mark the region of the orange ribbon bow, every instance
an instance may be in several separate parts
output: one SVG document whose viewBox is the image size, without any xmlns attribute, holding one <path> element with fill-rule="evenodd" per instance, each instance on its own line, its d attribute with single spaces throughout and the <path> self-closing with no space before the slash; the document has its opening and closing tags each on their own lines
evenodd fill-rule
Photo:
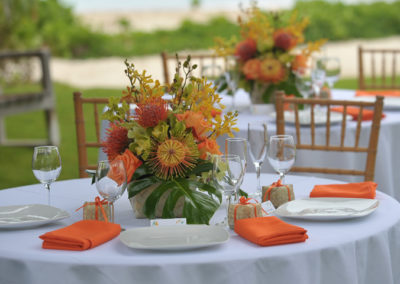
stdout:
<svg viewBox="0 0 400 284">
<path fill-rule="evenodd" d="M 106 222 L 108 222 L 108 219 L 106 214 L 102 205 L 105 205 L 109 203 L 104 199 L 102 200 L 97 196 L 95 199 L 95 217 L 97 221 L 98 219 L 98 208 L 100 208 L 102 214 L 105 221 Z M 74 211 L 78 211 L 88 205 L 90 203 L 86 203 L 79 208 Z"/>
<path fill-rule="evenodd" d="M 252 205 L 254 207 L 255 217 L 259 217 L 257 216 L 257 212 L 256 203 L 258 203 L 255 199 L 251 198 L 247 198 L 243 196 L 241 196 L 239 200 L 239 203 L 235 205 L 234 212 L 234 222 L 236 222 L 237 218 L 236 220 L 237 213 L 237 209 L 239 205 Z M 254 203 L 250 203 L 251 200 L 253 200 L 256 202 Z M 265 212 L 264 209 L 263 211 Z"/>
<path fill-rule="evenodd" d="M 271 199 L 270 198 L 270 197 L 272 189 L 276 187 L 282 187 L 282 186 L 286 187 L 288 194 L 288 200 L 291 201 L 290 189 L 289 188 L 287 185 L 283 185 L 280 179 L 278 181 L 271 184 L 271 185 L 266 191 L 263 197 L 262 201 L 264 202 Z"/>
</svg>

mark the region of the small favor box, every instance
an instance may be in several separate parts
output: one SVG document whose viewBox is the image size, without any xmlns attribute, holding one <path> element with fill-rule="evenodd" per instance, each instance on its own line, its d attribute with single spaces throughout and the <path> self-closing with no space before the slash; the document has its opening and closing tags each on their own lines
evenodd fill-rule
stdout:
<svg viewBox="0 0 400 284">
<path fill-rule="evenodd" d="M 263 186 L 262 189 L 262 200 L 263 202 L 269 200 L 271 201 L 275 208 L 277 208 L 281 205 L 287 202 L 295 199 L 295 197 L 292 184 L 287 184 L 289 185 L 284 185 L 276 186 L 272 185 L 268 186 Z M 268 194 L 267 190 L 271 187 L 270 191 Z"/>
<path fill-rule="evenodd" d="M 234 230 L 235 212 L 235 207 L 236 209 L 236 220 L 244 219 L 249 218 L 262 217 L 262 208 L 260 203 L 255 203 L 243 204 L 237 203 L 239 204 L 231 204 L 228 209 L 228 223 L 230 228 Z"/>
<path fill-rule="evenodd" d="M 96 202 L 85 202 L 83 206 L 83 219 L 86 220 L 94 220 L 105 221 L 103 215 L 102 211 L 99 204 L 96 207 Z M 110 206 L 111 206 L 111 210 L 114 210 L 113 206 L 109 204 L 107 203 L 102 203 L 101 205 L 109 221 L 111 221 L 110 210 Z M 96 209 L 97 211 L 97 219 L 96 216 Z"/>
</svg>

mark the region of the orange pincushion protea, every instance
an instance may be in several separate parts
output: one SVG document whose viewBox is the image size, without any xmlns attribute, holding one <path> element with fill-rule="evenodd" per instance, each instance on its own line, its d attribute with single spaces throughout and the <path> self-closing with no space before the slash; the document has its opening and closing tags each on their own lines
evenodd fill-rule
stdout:
<svg viewBox="0 0 400 284">
<path fill-rule="evenodd" d="M 192 147 L 191 143 L 185 143 L 188 141 L 180 141 L 177 139 L 172 138 L 166 140 L 158 145 L 148 161 L 155 175 L 163 179 L 168 179 L 172 177 L 183 177 L 187 171 L 195 167 L 197 160 L 198 155 L 198 151 Z"/>
<path fill-rule="evenodd" d="M 260 74 L 259 79 L 260 79 L 265 82 L 277 83 L 283 80 L 285 76 L 285 70 L 280 61 L 276 59 L 272 58 L 267 58 L 262 61 L 260 67 Z"/>
<path fill-rule="evenodd" d="M 246 61 L 246 62 L 243 67 L 242 70 L 246 78 L 250 80 L 255 80 L 259 78 L 261 62 L 259 59 L 253 59 Z"/>
<path fill-rule="evenodd" d="M 243 61 L 245 61 L 253 57 L 257 51 L 257 44 L 255 40 L 250 38 L 238 43 L 236 47 L 235 54 L 237 56 Z"/>
<path fill-rule="evenodd" d="M 289 50 L 294 48 L 297 44 L 297 39 L 293 34 L 289 32 L 284 29 L 279 29 L 275 31 L 273 36 L 274 40 L 275 46 L 284 50 Z"/>
<path fill-rule="evenodd" d="M 153 127 L 157 125 L 161 121 L 167 120 L 168 112 L 168 107 L 166 101 L 159 97 L 151 97 L 151 98 L 143 102 L 137 104 L 135 119 L 138 123 L 140 125 L 145 128 L 149 127 Z"/>
<path fill-rule="evenodd" d="M 109 128 L 107 129 L 106 136 L 106 140 L 102 142 L 103 152 L 107 154 L 108 160 L 113 160 L 119 155 L 123 153 L 129 146 L 130 141 L 127 135 L 128 129 L 115 123 L 111 123 Z"/>
</svg>

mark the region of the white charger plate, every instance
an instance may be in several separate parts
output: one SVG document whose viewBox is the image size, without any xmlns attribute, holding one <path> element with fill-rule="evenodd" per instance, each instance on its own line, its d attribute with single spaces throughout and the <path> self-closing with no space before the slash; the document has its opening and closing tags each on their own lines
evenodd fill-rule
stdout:
<svg viewBox="0 0 400 284">
<path fill-rule="evenodd" d="M 63 210 L 51 206 L 40 204 L 29 204 L 25 205 L 21 205 L 7 206 L 0 207 L 0 228 L 25 228 L 38 226 L 70 217 L 69 213 Z"/>
<path fill-rule="evenodd" d="M 353 218 L 366 216 L 375 211 L 379 204 L 379 201 L 375 199 L 347 198 L 311 198 L 307 199 L 301 199 L 288 202 L 280 206 L 275 212 L 278 216 L 285 217 L 304 219 L 321 220 L 336 220 Z"/>
<path fill-rule="evenodd" d="M 326 111 L 322 110 L 314 110 L 314 121 L 315 125 L 326 125 L 327 121 L 327 115 Z M 299 110 L 299 124 L 302 126 L 307 126 L 311 125 L 311 115 L 310 110 Z M 342 121 L 343 114 L 338 112 L 330 111 L 330 124 L 334 124 L 341 123 Z M 291 124 L 296 124 L 295 116 L 295 112 L 291 111 L 284 111 L 285 122 Z M 268 115 L 276 120 L 276 113 L 274 112 Z M 347 115 L 345 120 L 352 120 L 352 115 Z"/>
<path fill-rule="evenodd" d="M 135 228 L 127 230 L 121 233 L 119 237 L 120 239 L 126 246 L 137 249 L 164 250 L 181 250 L 198 248 L 216 245 L 224 243 L 229 240 L 229 233 L 224 229 L 218 226 L 196 225 L 180 225 L 178 226 L 160 226 Z"/>
</svg>

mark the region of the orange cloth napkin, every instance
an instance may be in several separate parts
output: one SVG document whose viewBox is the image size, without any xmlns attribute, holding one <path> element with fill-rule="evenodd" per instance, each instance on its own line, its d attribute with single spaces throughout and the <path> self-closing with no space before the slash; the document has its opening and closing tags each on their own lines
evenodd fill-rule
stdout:
<svg viewBox="0 0 400 284">
<path fill-rule="evenodd" d="M 355 96 L 376 96 L 393 97 L 400 97 L 400 90 L 357 90 Z"/>
<path fill-rule="evenodd" d="M 360 110 L 358 107 L 354 107 L 348 106 L 347 109 L 347 114 L 352 116 L 353 118 L 353 120 L 358 120 L 358 117 Z M 362 120 L 364 121 L 368 120 L 372 120 L 373 118 L 374 111 L 372 110 L 367 109 L 363 109 L 362 116 Z M 344 107 L 340 106 L 341 107 L 335 107 L 331 108 L 331 111 L 339 112 L 343 112 L 344 111 Z M 382 118 L 384 118 L 386 114 L 382 114 Z"/>
<path fill-rule="evenodd" d="M 313 189 L 310 194 L 310 197 L 332 197 L 355 198 L 363 198 L 374 199 L 376 195 L 377 184 L 373 182 L 369 181 L 367 182 L 339 184 L 319 185 L 315 185 Z"/>
<path fill-rule="evenodd" d="M 119 224 L 112 223 L 94 220 L 81 220 L 69 226 L 43 234 L 39 237 L 44 240 L 42 247 L 46 249 L 71 250 L 75 250 L 77 251 L 90 249 L 110 240 L 119 235 L 121 228 Z"/>
<path fill-rule="evenodd" d="M 304 242 L 308 238 L 307 231 L 300 227 L 293 225 L 287 223 L 274 216 L 269 217 L 261 217 L 242 219 L 236 221 L 235 223 L 234 230 L 237 234 L 246 239 L 261 246 L 269 246 L 300 242 Z"/>
</svg>

